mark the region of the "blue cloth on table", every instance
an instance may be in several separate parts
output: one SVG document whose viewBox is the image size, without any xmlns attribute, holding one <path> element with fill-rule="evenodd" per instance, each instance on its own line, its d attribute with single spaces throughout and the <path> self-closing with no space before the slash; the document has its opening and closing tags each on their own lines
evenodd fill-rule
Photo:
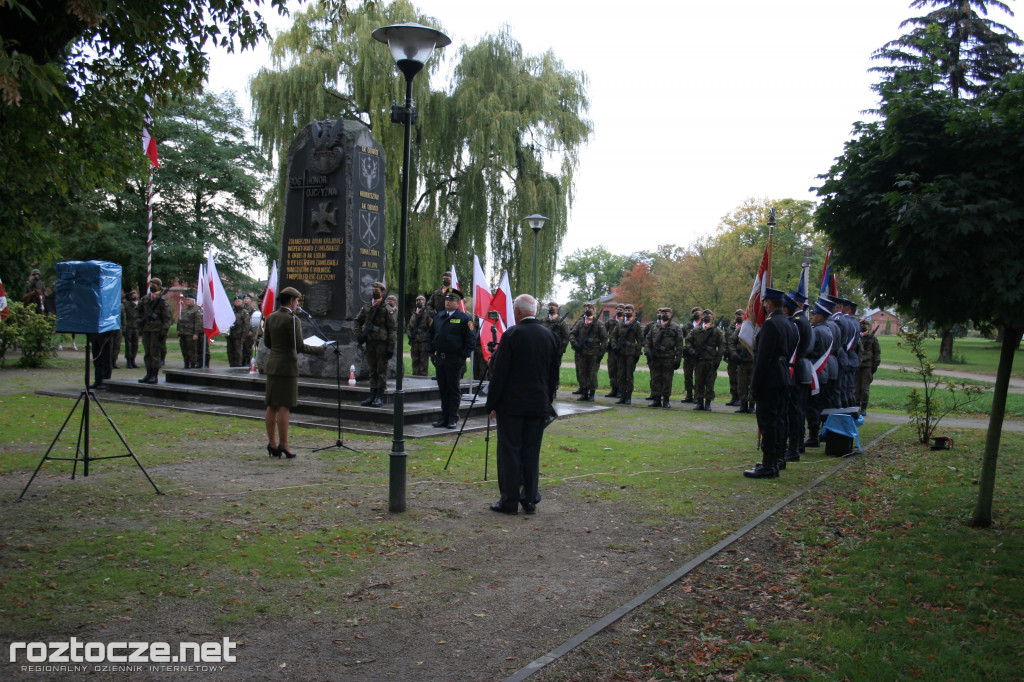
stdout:
<svg viewBox="0 0 1024 682">
<path fill-rule="evenodd" d="M 858 415 L 857 419 L 848 414 L 831 414 L 827 418 L 822 429 L 822 436 L 827 431 L 829 431 L 852 438 L 856 442 L 858 450 L 862 449 L 859 441 L 858 430 L 858 426 L 863 424 L 864 419 L 862 415 Z"/>
</svg>

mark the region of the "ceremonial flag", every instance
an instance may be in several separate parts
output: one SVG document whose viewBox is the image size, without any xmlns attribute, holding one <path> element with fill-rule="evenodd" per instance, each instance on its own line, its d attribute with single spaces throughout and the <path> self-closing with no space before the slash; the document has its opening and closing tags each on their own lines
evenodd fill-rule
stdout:
<svg viewBox="0 0 1024 682">
<path fill-rule="evenodd" d="M 809 264 L 804 264 L 801 269 L 801 273 L 796 291 L 806 299 L 808 299 L 808 278 Z"/>
<path fill-rule="evenodd" d="M 498 289 L 495 293 L 491 305 L 491 309 L 498 311 L 506 329 L 515 325 L 515 320 L 513 312 L 513 306 L 514 300 L 511 294 L 509 279 L 507 271 L 504 271 Z"/>
<path fill-rule="evenodd" d="M 235 321 L 235 316 L 231 303 L 226 294 L 218 274 L 211 249 L 208 253 L 208 259 L 206 269 L 206 281 L 204 285 L 204 332 L 209 340 L 218 334 L 226 334 Z"/>
<path fill-rule="evenodd" d="M 451 267 L 451 284 L 452 288 L 462 291 L 459 286 L 455 268 L 454 263 Z M 464 299 L 460 299 L 458 305 L 458 309 L 463 312 L 466 312 L 465 303 Z"/>
<path fill-rule="evenodd" d="M 480 264 L 478 257 L 474 255 L 473 263 L 474 267 L 473 286 L 473 309 L 476 316 L 482 320 L 486 317 L 486 313 L 490 308 L 492 298 L 485 275 Z"/>
<path fill-rule="evenodd" d="M 198 277 L 196 289 L 196 306 L 203 307 L 204 303 L 205 275 L 204 266 L 200 264 L 198 271 Z"/>
<path fill-rule="evenodd" d="M 820 291 L 821 295 L 837 296 L 838 292 L 836 281 L 834 276 L 831 272 L 831 266 L 830 262 L 831 254 L 831 248 L 830 245 L 827 249 L 825 261 L 823 269 Z"/>
<path fill-rule="evenodd" d="M 505 330 L 505 327 L 501 319 L 500 314 L 496 320 L 492 320 L 489 314 L 485 313 L 485 315 L 481 316 L 479 325 L 480 329 L 479 339 L 482 353 L 485 362 L 489 360 L 492 354 L 487 346 L 492 342 L 499 343 Z"/>
<path fill-rule="evenodd" d="M 769 237 L 751 292 L 738 336 L 741 342 L 752 354 L 754 340 L 764 322 L 765 314 L 762 304 L 763 296 L 772 279 L 772 250 L 773 234 L 769 233 Z"/>
<path fill-rule="evenodd" d="M 268 282 L 266 291 L 261 304 L 261 314 L 264 321 L 274 311 L 274 307 L 278 286 L 278 272 L 276 260 L 273 263 L 271 273 Z"/>
<path fill-rule="evenodd" d="M 148 107 L 142 129 L 142 146 L 144 154 L 148 156 L 153 168 L 158 168 L 159 164 L 156 139 L 150 135 L 149 127 L 152 126 L 152 119 Z M 151 104 L 150 96 L 146 95 L 145 98 L 148 106 Z"/>
<path fill-rule="evenodd" d="M 2 280 L 0 280 L 0 321 L 6 320 L 9 315 L 9 311 L 5 291 L 3 285 Z"/>
</svg>

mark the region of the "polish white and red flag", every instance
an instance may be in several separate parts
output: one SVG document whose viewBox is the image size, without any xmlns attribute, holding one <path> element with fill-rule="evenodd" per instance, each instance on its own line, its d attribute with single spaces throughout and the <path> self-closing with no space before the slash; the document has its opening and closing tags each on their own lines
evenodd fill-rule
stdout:
<svg viewBox="0 0 1024 682">
<path fill-rule="evenodd" d="M 514 299 L 511 294 L 508 272 L 504 271 L 498 287 L 493 297 L 490 309 L 498 311 L 505 328 L 507 329 L 515 325 L 515 321 L 513 311 L 513 305 Z"/>
<path fill-rule="evenodd" d="M 218 273 L 211 249 L 208 253 L 208 257 L 204 287 L 204 331 L 207 338 L 211 339 L 218 334 L 226 334 L 235 321 L 235 315 Z"/>
<path fill-rule="evenodd" d="M 276 260 L 273 263 L 265 294 L 261 303 L 261 315 L 264 320 L 273 312 L 278 288 L 278 272 Z"/>
<path fill-rule="evenodd" d="M 763 298 L 767 288 L 771 287 L 772 277 L 772 247 L 773 235 L 769 234 L 768 241 L 753 284 L 751 292 L 738 335 L 740 341 L 752 354 L 754 340 L 765 320 L 765 313 L 762 304 Z"/>
<path fill-rule="evenodd" d="M 6 294 L 3 285 L 2 280 L 0 280 L 0 321 L 6 320 L 9 315 L 9 311 Z"/>
<path fill-rule="evenodd" d="M 478 256 L 474 255 L 473 262 L 474 269 L 473 284 L 473 306 L 474 314 L 481 320 L 486 317 L 486 313 L 490 308 L 492 297 L 487 281 L 486 277 L 482 269 Z"/>
<path fill-rule="evenodd" d="M 156 139 L 151 136 L 150 129 L 152 125 L 152 118 L 147 107 L 147 111 L 142 129 L 142 146 L 144 154 L 149 157 L 152 167 L 158 168 L 159 164 Z M 151 105 L 150 97 L 147 94 L 145 97 L 147 105 Z"/>
</svg>

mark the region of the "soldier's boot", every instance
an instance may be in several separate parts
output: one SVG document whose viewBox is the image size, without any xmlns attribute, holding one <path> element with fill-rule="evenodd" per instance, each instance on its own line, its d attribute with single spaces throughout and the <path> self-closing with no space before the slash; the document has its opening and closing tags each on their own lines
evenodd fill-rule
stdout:
<svg viewBox="0 0 1024 682">
<path fill-rule="evenodd" d="M 586 401 L 588 400 L 589 396 L 589 390 L 581 390 L 579 396 L 576 400 L 581 402 Z"/>
<path fill-rule="evenodd" d="M 631 404 L 631 395 L 632 394 L 628 393 L 621 394 L 615 404 Z"/>
<path fill-rule="evenodd" d="M 573 390 L 572 395 L 580 395 L 584 394 L 584 393 L 583 389 L 578 389 L 574 391 Z"/>
<path fill-rule="evenodd" d="M 804 447 L 820 447 L 820 440 L 819 435 L 817 429 L 812 429 L 809 438 L 804 441 Z"/>
<path fill-rule="evenodd" d="M 692 403 L 695 401 L 694 400 L 692 396 L 692 392 L 687 391 L 685 398 L 680 402 L 685 403 Z"/>
<path fill-rule="evenodd" d="M 736 410 L 735 413 L 745 414 L 750 412 L 749 405 L 747 401 L 741 401 L 740 405 L 740 409 Z"/>
<path fill-rule="evenodd" d="M 710 399 L 706 399 L 705 401 L 704 410 L 710 412 L 712 411 L 712 400 Z"/>
<path fill-rule="evenodd" d="M 860 404 L 860 411 L 861 415 L 866 416 L 867 414 L 867 402 L 864 402 Z"/>
<path fill-rule="evenodd" d="M 606 394 L 605 397 L 612 398 L 619 398 L 620 396 L 619 391 L 616 389 L 612 389 L 610 393 Z"/>
<path fill-rule="evenodd" d="M 696 402 L 696 406 L 692 409 L 696 411 L 701 411 L 705 410 L 703 398 L 698 397 L 695 402 Z M 686 403 L 686 400 L 682 401 Z"/>
<path fill-rule="evenodd" d="M 373 395 L 373 399 L 369 406 L 377 408 L 383 407 L 383 391 L 376 391 Z"/>
<path fill-rule="evenodd" d="M 376 396 L 376 390 L 371 389 L 369 396 L 367 398 L 360 402 L 360 406 L 371 406 Z"/>
<path fill-rule="evenodd" d="M 791 447 L 785 451 L 783 459 L 784 462 L 799 462 L 801 458 L 799 452 Z"/>
<path fill-rule="evenodd" d="M 588 392 L 586 399 L 589 402 L 594 402 L 595 400 L 595 391 L 596 390 L 592 389 Z"/>
<path fill-rule="evenodd" d="M 664 408 L 668 408 L 670 407 L 670 403 L 669 396 L 664 396 L 662 399 L 661 406 Z"/>
<path fill-rule="evenodd" d="M 149 383 L 149 381 L 153 375 L 151 370 L 147 367 L 146 375 L 142 378 L 138 380 L 138 383 Z"/>
<path fill-rule="evenodd" d="M 772 464 L 766 464 L 762 462 L 758 462 L 752 469 L 746 470 L 743 473 L 744 476 L 750 478 L 779 478 L 778 468 Z"/>
<path fill-rule="evenodd" d="M 726 406 L 738 406 L 740 402 L 738 395 L 732 394 L 729 402 L 725 403 Z"/>
<path fill-rule="evenodd" d="M 648 399 L 652 401 L 649 405 L 649 407 L 656 408 L 661 406 L 662 401 L 660 396 L 652 396 Z"/>
</svg>

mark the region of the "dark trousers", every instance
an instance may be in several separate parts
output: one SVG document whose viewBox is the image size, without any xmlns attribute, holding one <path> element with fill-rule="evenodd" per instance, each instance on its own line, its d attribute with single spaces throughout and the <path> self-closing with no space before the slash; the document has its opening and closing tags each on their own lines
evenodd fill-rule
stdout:
<svg viewBox="0 0 1024 682">
<path fill-rule="evenodd" d="M 369 374 L 369 383 L 371 390 L 376 391 L 382 394 L 386 391 L 386 381 L 388 365 L 388 360 L 387 355 L 388 349 L 388 345 L 386 341 L 371 341 L 366 342 L 364 354 L 367 363 Z"/>
<path fill-rule="evenodd" d="M 163 346 L 164 335 L 162 331 L 144 331 L 141 335 L 141 340 L 145 351 L 144 360 L 144 365 L 148 374 L 154 376 L 158 375 L 161 364 L 161 353 Z"/>
<path fill-rule="evenodd" d="M 700 360 L 695 363 L 693 397 L 706 400 L 713 400 L 716 396 L 714 387 L 717 376 L 718 362 L 717 358 L 712 360 Z"/>
<path fill-rule="evenodd" d="M 683 362 L 684 378 L 684 386 L 686 395 L 692 397 L 694 389 L 694 385 L 696 364 L 695 361 L 684 358 Z"/>
<path fill-rule="evenodd" d="M 412 361 L 412 374 L 416 376 L 428 376 L 429 372 L 429 354 L 427 350 L 427 344 L 424 342 L 413 342 L 410 349 Z"/>
<path fill-rule="evenodd" d="M 785 451 L 798 452 L 803 451 L 804 433 L 804 425 L 807 402 L 811 388 L 810 384 L 797 384 L 789 390 L 790 396 L 787 409 L 788 417 L 788 445 Z"/>
<path fill-rule="evenodd" d="M 783 388 L 770 395 L 761 397 L 758 401 L 756 417 L 761 434 L 763 455 L 762 460 L 763 465 L 767 467 L 775 467 L 783 456 L 786 434 L 787 395 L 788 389 Z"/>
<path fill-rule="evenodd" d="M 598 371 L 602 357 L 601 355 L 587 355 L 576 352 L 575 359 L 577 377 L 580 389 L 586 391 L 595 391 L 598 386 Z"/>
<path fill-rule="evenodd" d="M 436 367 L 436 372 L 438 388 L 441 394 L 441 405 L 442 421 L 449 423 L 458 422 L 458 413 L 461 401 L 461 391 L 460 380 L 466 364 L 465 357 L 451 355 L 445 358 L 439 358 Z"/>
<path fill-rule="evenodd" d="M 136 364 L 136 357 L 138 352 L 139 340 L 139 333 L 134 329 L 123 332 L 124 346 L 124 353 L 126 361 L 134 365 Z"/>
<path fill-rule="evenodd" d="M 544 428 L 544 417 L 528 417 L 512 416 L 499 413 L 497 417 L 497 456 L 500 503 L 503 508 L 509 511 L 518 509 L 520 501 L 531 502 L 538 499 L 539 457 Z"/>
<path fill-rule="evenodd" d="M 805 416 L 807 427 L 808 438 L 818 438 L 820 433 L 821 421 L 821 411 L 830 407 L 828 398 L 829 382 L 821 382 L 819 394 L 811 395 L 808 391 L 808 397 L 805 409 Z"/>
<path fill-rule="evenodd" d="M 609 352 L 607 358 L 607 362 L 611 391 L 616 392 L 620 389 L 618 380 L 619 374 L 618 370 L 621 359 L 617 352 Z"/>
<path fill-rule="evenodd" d="M 89 334 L 88 338 L 91 344 L 91 351 L 95 375 L 95 383 L 102 383 L 111 377 L 112 369 L 112 344 L 114 333 L 112 331 L 99 334 Z"/>
<path fill-rule="evenodd" d="M 622 354 L 619 358 L 617 365 L 618 376 L 617 387 L 621 397 L 630 398 L 634 389 L 634 378 L 635 368 L 638 358 L 636 355 L 628 355 Z"/>
</svg>

